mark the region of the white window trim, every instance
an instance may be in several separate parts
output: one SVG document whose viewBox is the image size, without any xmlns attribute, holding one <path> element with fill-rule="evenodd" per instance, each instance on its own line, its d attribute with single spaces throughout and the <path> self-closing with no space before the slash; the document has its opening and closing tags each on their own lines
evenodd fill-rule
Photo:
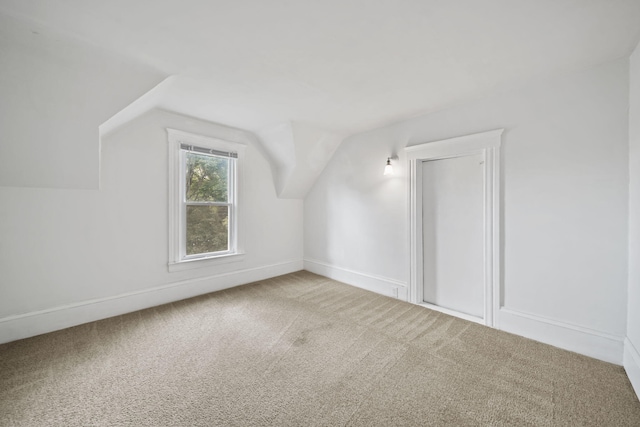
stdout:
<svg viewBox="0 0 640 427">
<path fill-rule="evenodd" d="M 242 225 L 243 171 L 243 164 L 245 145 L 241 143 L 203 136 L 173 129 L 167 128 L 168 138 L 169 177 L 168 181 L 169 199 L 168 217 L 169 221 L 168 238 L 168 268 L 170 272 L 200 268 L 241 261 L 244 257 Z M 182 230 L 183 216 L 180 197 L 184 180 L 181 173 L 181 144 L 186 144 L 223 151 L 235 152 L 239 155 L 235 161 L 236 166 L 235 181 L 232 185 L 235 193 L 232 197 L 234 204 L 232 224 L 233 228 L 230 232 L 230 250 L 222 253 L 205 256 L 182 259 L 181 254 L 182 241 L 185 237 Z"/>
</svg>

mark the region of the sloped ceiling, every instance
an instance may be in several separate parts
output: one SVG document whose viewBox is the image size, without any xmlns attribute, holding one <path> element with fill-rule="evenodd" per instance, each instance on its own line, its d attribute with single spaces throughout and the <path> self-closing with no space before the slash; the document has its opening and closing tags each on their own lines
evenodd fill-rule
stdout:
<svg viewBox="0 0 640 427">
<path fill-rule="evenodd" d="M 166 78 L 164 74 L 155 69 L 108 50 L 69 37 L 36 24 L 15 19 L 0 13 L 0 186 L 91 190 L 100 188 L 100 151 L 99 126 Z"/>
<path fill-rule="evenodd" d="M 428 113 L 504 87 L 520 85 L 529 81 L 627 56 L 640 38 L 640 0 L 320 0 L 304 1 L 282 0 L 187 0 L 179 2 L 171 0 L 1 0 L 0 12 L 54 27 L 72 36 L 131 57 L 172 77 L 155 103 L 177 112 L 259 133 L 290 123 L 302 123 L 336 135 L 351 135 L 416 115 Z"/>
</svg>

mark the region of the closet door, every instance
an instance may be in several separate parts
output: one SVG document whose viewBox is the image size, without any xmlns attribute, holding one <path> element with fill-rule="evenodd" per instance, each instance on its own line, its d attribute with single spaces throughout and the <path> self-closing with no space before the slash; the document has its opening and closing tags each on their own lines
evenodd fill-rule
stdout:
<svg viewBox="0 0 640 427">
<path fill-rule="evenodd" d="M 423 298 L 425 302 L 480 318 L 484 317 L 484 181 L 484 158 L 482 153 L 457 157 L 425 161 L 422 162 L 423 266 Z"/>
</svg>

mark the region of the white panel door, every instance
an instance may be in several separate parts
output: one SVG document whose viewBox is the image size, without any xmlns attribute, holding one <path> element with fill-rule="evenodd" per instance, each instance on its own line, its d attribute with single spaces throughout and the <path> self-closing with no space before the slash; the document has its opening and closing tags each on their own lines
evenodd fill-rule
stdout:
<svg viewBox="0 0 640 427">
<path fill-rule="evenodd" d="M 452 158 L 424 161 L 422 167 L 423 189 L 423 227 L 424 283 L 423 298 L 425 302 L 480 318 L 484 318 L 484 181 L 484 163 L 482 153 Z"/>
</svg>

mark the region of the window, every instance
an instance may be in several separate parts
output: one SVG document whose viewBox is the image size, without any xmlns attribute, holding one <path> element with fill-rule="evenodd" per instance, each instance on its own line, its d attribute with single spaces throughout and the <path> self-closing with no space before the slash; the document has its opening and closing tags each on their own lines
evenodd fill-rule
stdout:
<svg viewBox="0 0 640 427">
<path fill-rule="evenodd" d="M 238 209 L 239 172 L 244 146 L 241 144 L 192 134 L 168 128 L 170 148 L 170 188 L 169 267 L 170 271 L 202 266 L 229 261 L 241 254 L 238 236 Z"/>
<path fill-rule="evenodd" d="M 185 228 L 184 232 L 185 240 L 184 251 L 181 258 L 186 259 L 224 254 L 234 251 L 233 242 L 234 217 L 235 161 L 237 153 L 214 154 L 212 150 L 181 144 L 181 173 L 183 180 L 181 187 L 181 213 L 184 218 L 184 223 L 180 225 Z"/>
</svg>

